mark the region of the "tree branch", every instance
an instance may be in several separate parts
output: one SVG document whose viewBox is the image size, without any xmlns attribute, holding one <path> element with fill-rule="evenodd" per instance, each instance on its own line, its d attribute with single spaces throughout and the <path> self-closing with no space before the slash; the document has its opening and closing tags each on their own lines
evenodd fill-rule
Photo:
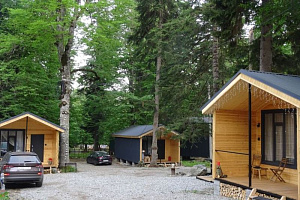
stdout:
<svg viewBox="0 0 300 200">
<path fill-rule="evenodd" d="M 75 69 L 71 71 L 71 74 L 81 71 L 84 72 L 90 72 L 94 74 L 95 76 L 95 77 L 96 80 L 100 80 L 100 77 L 97 73 L 97 72 L 91 69 Z"/>
</svg>

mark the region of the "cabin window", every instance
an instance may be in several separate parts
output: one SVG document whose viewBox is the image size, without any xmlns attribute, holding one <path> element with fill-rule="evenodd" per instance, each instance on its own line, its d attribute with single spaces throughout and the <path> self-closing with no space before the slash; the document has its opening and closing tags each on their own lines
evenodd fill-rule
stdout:
<svg viewBox="0 0 300 200">
<path fill-rule="evenodd" d="M 274 165 L 278 165 L 281 159 L 284 157 L 288 159 L 288 163 L 287 167 L 296 168 L 296 123 L 296 113 L 295 109 L 291 109 L 287 110 L 270 110 L 262 111 L 262 162 L 266 164 Z"/>
<path fill-rule="evenodd" d="M 152 152 L 152 136 L 145 136 L 144 138 L 143 136 L 142 143 L 142 148 L 144 151 L 144 156 L 150 156 Z"/>
<path fill-rule="evenodd" d="M 1 130 L 0 133 L 1 147 L 0 145 L 1 151 L 1 157 L 8 151 L 24 151 L 24 131 L 22 130 Z"/>
</svg>

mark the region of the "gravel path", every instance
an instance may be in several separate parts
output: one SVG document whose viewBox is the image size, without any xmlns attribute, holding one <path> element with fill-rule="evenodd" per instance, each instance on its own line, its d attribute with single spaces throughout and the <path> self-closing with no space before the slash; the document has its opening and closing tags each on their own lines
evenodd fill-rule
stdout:
<svg viewBox="0 0 300 200">
<path fill-rule="evenodd" d="M 213 195 L 213 184 L 199 180 L 194 177 L 180 176 L 171 176 L 170 168 L 144 168 L 120 165 L 119 163 L 114 163 L 110 166 L 93 166 L 82 161 L 78 163 L 78 173 L 72 173 L 45 174 L 43 186 L 40 189 L 32 185 L 22 185 L 12 186 L 6 190 L 9 192 L 10 199 L 29 200 L 49 199 L 54 200 L 70 199 L 75 200 L 104 199 L 131 199 L 160 200 L 173 199 L 188 200 L 197 199 L 214 200 L 218 199 L 223 200 L 227 200 L 228 198 Z"/>
</svg>

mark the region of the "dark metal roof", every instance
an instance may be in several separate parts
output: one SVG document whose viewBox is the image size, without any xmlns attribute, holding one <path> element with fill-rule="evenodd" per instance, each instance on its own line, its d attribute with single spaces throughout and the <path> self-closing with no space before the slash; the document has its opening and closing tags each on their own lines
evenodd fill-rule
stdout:
<svg viewBox="0 0 300 200">
<path fill-rule="evenodd" d="M 58 129 L 62 129 L 64 130 L 66 129 L 53 123 L 47 120 L 32 113 L 28 112 L 23 112 L 25 113 L 20 114 L 5 120 L 1 121 L 0 124 L 4 123 L 5 122 L 9 121 L 27 114 L 32 115 L 32 116 L 44 121 L 47 123 L 48 123 L 58 128 Z"/>
<path fill-rule="evenodd" d="M 113 134 L 114 137 L 138 137 L 148 132 L 153 130 L 153 125 L 139 125 L 137 126 L 132 126 L 122 130 Z"/>
<path fill-rule="evenodd" d="M 248 76 L 267 85 L 296 99 L 300 100 L 300 77 L 295 75 L 289 75 L 273 73 L 270 72 L 252 71 L 242 69 L 234 75 L 215 95 L 200 108 L 200 110 L 202 110 L 219 94 L 240 74 L 243 74 Z"/>
</svg>

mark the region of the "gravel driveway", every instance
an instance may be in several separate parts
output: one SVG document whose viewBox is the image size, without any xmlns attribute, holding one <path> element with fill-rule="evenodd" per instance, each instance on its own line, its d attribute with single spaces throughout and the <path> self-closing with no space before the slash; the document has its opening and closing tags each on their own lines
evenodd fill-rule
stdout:
<svg viewBox="0 0 300 200">
<path fill-rule="evenodd" d="M 182 200 L 197 199 L 213 200 L 217 199 L 224 200 L 229 198 L 213 195 L 213 184 L 199 180 L 194 177 L 180 176 L 171 176 L 170 168 L 145 168 L 126 166 L 117 163 L 107 166 L 95 166 L 87 164 L 83 161 L 77 162 L 78 168 L 78 173 L 67 173 L 45 174 L 43 186 L 40 188 L 30 185 L 22 185 L 12 186 L 7 190 L 11 199 L 27 200 L 32 199 L 36 200 L 41 199 L 61 200 L 62 199 L 83 200 L 88 199 L 143 199 L 152 200 L 178 199 Z"/>
</svg>

